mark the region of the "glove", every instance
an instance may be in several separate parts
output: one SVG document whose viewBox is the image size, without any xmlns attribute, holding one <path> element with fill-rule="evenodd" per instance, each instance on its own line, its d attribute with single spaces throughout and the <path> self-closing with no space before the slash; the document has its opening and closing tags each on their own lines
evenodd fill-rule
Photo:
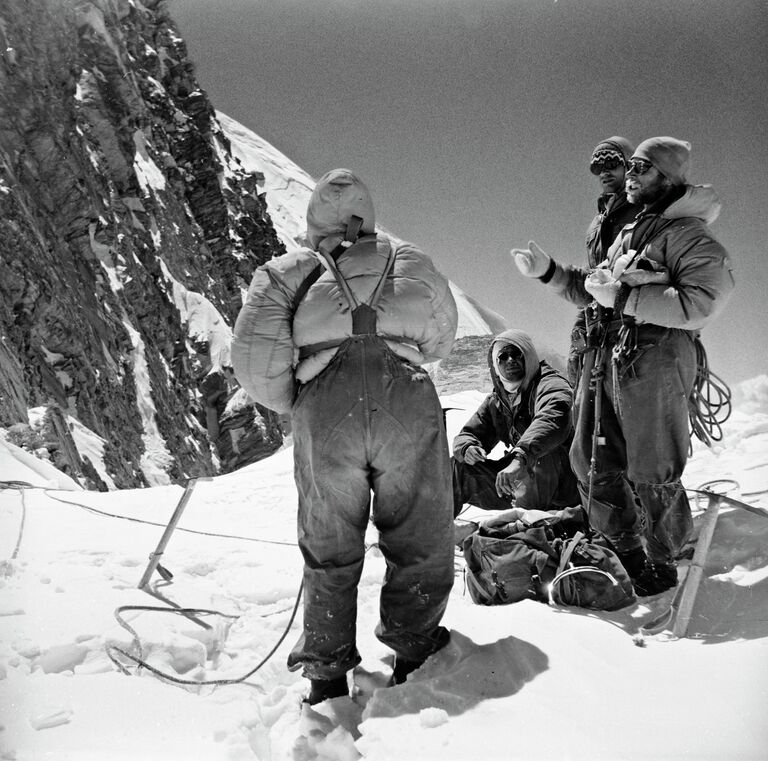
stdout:
<svg viewBox="0 0 768 761">
<path fill-rule="evenodd" d="M 517 267 L 524 276 L 531 278 L 537 278 L 543 276 L 549 268 L 551 261 L 551 257 L 546 253 L 533 241 L 529 241 L 529 249 L 512 249 L 510 253 Z"/>
<path fill-rule="evenodd" d="M 484 449 L 477 445 L 471 445 L 464 452 L 463 457 L 465 464 L 472 465 L 486 460 L 486 453 Z"/>
<path fill-rule="evenodd" d="M 519 483 L 526 474 L 525 466 L 519 459 L 514 458 L 511 463 L 497 474 L 495 484 L 498 497 L 513 496 Z"/>
<path fill-rule="evenodd" d="M 584 286 L 587 292 L 602 306 L 608 308 L 613 308 L 616 297 L 621 286 L 620 282 L 614 278 L 612 274 L 605 269 L 597 269 L 585 278 Z"/>
<path fill-rule="evenodd" d="M 637 253 L 635 250 L 631 250 L 617 257 L 612 268 L 612 274 L 615 279 L 619 279 L 627 268 L 637 257 Z"/>
<path fill-rule="evenodd" d="M 512 509 L 501 511 L 496 515 L 482 521 L 480 525 L 485 528 L 499 528 L 516 521 L 522 519 L 527 511 L 522 508 L 510 508 Z"/>
</svg>

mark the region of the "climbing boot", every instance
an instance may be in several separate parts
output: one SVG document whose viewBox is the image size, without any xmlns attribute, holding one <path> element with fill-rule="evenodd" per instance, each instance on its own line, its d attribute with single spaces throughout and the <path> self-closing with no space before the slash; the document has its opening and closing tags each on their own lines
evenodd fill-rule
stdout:
<svg viewBox="0 0 768 761">
<path fill-rule="evenodd" d="M 655 595 L 677 586 L 678 581 L 676 567 L 674 564 L 664 564 L 666 563 L 655 564 L 648 561 L 639 575 L 633 579 L 633 584 L 637 597 L 645 597 Z"/>
<path fill-rule="evenodd" d="M 403 684 L 406 680 L 408 675 L 420 667 L 424 661 L 409 661 L 395 656 L 392 676 L 390 685 L 396 685 Z"/>
<path fill-rule="evenodd" d="M 643 572 L 648 561 L 645 551 L 642 547 L 637 547 L 633 549 L 625 552 L 617 552 L 618 557 L 631 580 L 637 579 Z"/>
<path fill-rule="evenodd" d="M 346 674 L 344 676 L 327 680 L 317 679 L 310 679 L 311 685 L 309 694 L 302 701 L 312 706 L 316 704 L 329 699 L 349 695 L 349 691 Z"/>
</svg>

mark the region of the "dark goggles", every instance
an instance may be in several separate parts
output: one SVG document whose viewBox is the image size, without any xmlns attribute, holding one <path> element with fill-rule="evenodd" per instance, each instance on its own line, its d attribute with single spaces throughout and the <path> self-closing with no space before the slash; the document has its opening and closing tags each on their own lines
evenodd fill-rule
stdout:
<svg viewBox="0 0 768 761">
<path fill-rule="evenodd" d="M 523 352 L 516 347 L 507 347 L 499 353 L 498 358 L 500 362 L 505 362 L 509 360 L 519 360 L 523 359 Z"/>
<path fill-rule="evenodd" d="M 590 164 L 590 171 L 592 174 L 597 176 L 606 170 L 610 171 L 624 165 L 623 159 L 615 158 L 608 158 L 601 161 L 597 161 Z"/>
<path fill-rule="evenodd" d="M 639 175 L 643 175 L 652 169 L 653 165 L 648 161 L 640 159 L 632 159 L 628 165 L 628 173 Z"/>
</svg>

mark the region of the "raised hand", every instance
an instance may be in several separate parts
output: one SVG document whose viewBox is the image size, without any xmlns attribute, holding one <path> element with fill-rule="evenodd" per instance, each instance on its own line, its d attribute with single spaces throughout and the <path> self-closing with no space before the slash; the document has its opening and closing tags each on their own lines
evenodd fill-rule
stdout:
<svg viewBox="0 0 768 761">
<path fill-rule="evenodd" d="M 529 249 L 512 249 L 510 253 L 517 267 L 524 276 L 532 278 L 537 278 L 543 276 L 547 271 L 550 265 L 551 257 L 545 252 L 533 241 L 529 241 Z"/>
</svg>

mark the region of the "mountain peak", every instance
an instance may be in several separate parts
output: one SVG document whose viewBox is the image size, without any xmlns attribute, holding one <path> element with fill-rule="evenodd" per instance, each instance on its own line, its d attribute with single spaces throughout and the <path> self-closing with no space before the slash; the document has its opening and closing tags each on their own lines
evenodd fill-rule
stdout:
<svg viewBox="0 0 768 761">
<path fill-rule="evenodd" d="M 222 112 L 217 112 L 217 117 L 230 142 L 233 155 L 238 159 L 245 170 L 263 176 L 266 204 L 275 229 L 281 241 L 289 251 L 306 244 L 306 211 L 310 196 L 315 186 L 315 180 L 305 171 L 271 144 L 243 125 Z M 457 338 L 496 334 L 509 327 L 501 315 L 485 307 L 451 281 L 450 286 L 456 301 L 459 315 Z M 388 234 L 399 237 L 387 229 Z"/>
</svg>

